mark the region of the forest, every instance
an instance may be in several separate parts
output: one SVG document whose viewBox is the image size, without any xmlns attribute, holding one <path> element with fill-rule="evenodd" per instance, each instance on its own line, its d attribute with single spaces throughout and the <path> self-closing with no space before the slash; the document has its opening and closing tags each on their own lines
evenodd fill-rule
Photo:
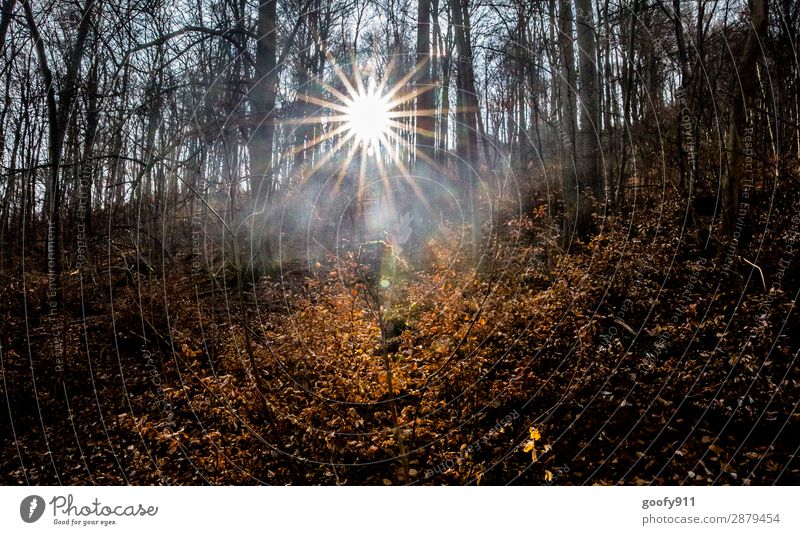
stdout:
<svg viewBox="0 0 800 535">
<path fill-rule="evenodd" d="M 800 2 L 780 0 L 0 0 L 0 483 L 12 485 L 782 485 L 800 483 L 800 320 L 795 306 L 800 292 Z"/>
</svg>

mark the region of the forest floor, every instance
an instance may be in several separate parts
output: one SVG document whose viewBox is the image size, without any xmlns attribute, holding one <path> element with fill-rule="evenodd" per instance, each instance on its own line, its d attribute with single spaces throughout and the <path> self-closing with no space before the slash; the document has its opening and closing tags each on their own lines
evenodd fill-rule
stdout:
<svg viewBox="0 0 800 535">
<path fill-rule="evenodd" d="M 545 239 L 551 224 L 543 208 L 501 225 L 479 262 L 472 262 L 457 248 L 459 228 L 427 242 L 416 259 L 372 280 L 352 258 L 318 262 L 306 269 L 274 273 L 242 288 L 182 269 L 120 278 L 80 271 L 65 273 L 62 330 L 49 322 L 46 274 L 5 271 L 0 298 L 2 377 L 0 384 L 1 475 L 3 484 L 171 484 L 787 484 L 800 482 L 798 401 L 800 397 L 800 326 L 791 295 L 768 289 L 778 271 L 765 269 L 764 277 L 748 265 L 725 268 L 725 251 L 706 252 L 681 232 L 681 208 L 676 204 L 643 221 L 609 217 L 592 240 L 555 255 Z M 776 241 L 761 266 L 779 266 L 781 245 Z M 53 330 L 62 341 L 64 368 L 57 367 Z"/>
</svg>

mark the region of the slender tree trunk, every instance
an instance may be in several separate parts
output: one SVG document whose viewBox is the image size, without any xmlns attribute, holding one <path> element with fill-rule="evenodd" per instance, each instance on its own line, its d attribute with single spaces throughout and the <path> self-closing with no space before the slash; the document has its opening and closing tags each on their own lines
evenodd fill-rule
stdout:
<svg viewBox="0 0 800 535">
<path fill-rule="evenodd" d="M 578 170 L 578 182 L 581 190 L 591 192 L 596 201 L 603 202 L 605 197 L 604 180 L 599 168 L 600 148 L 600 107 L 598 80 L 598 71 L 596 62 L 597 51 L 592 4 L 591 0 L 576 0 L 577 39 L 579 51 L 581 115 L 580 142 L 580 164 Z M 581 219 L 585 222 L 591 222 L 590 214 L 585 214 Z M 592 209 L 588 203 L 585 208 Z"/>
<path fill-rule="evenodd" d="M 416 89 L 417 93 L 416 102 L 417 111 L 416 124 L 416 166 L 418 174 L 425 173 L 434 156 L 434 130 L 435 126 L 434 115 L 435 102 L 431 84 L 431 58 L 430 54 L 431 44 L 430 38 L 431 30 L 431 0 L 418 0 L 418 13 L 416 55 Z"/>
<path fill-rule="evenodd" d="M 60 261 L 57 252 L 59 248 L 58 231 L 58 185 L 60 152 L 64 129 L 59 127 L 59 115 L 52 75 L 43 41 L 39 32 L 29 0 L 24 0 L 23 6 L 31 35 L 35 45 L 46 94 L 49 134 L 48 150 L 50 163 L 50 170 L 45 192 L 45 208 L 48 219 L 48 230 L 46 235 L 44 261 L 43 269 L 46 273 L 50 268 L 55 272 L 57 281 L 60 270 Z M 51 249 L 56 255 L 51 266 L 48 261 L 48 253 Z"/>
<path fill-rule="evenodd" d="M 728 152 L 727 167 L 722 180 L 723 204 L 723 220 L 728 234 L 732 236 L 736 228 L 735 223 L 739 214 L 740 197 L 748 198 L 753 172 L 752 165 L 748 170 L 746 149 L 742 142 L 743 138 L 752 134 L 748 116 L 748 105 L 756 99 L 759 91 L 757 70 L 758 60 L 761 53 L 761 44 L 766 37 L 768 5 L 768 0 L 749 0 L 751 26 L 737 64 L 737 92 L 732 104 L 726 143 Z M 742 191 L 743 182 L 747 188 Z"/>
<path fill-rule="evenodd" d="M 638 12 L 639 0 L 634 0 L 631 8 L 627 39 L 627 50 L 623 67 L 623 90 L 623 127 L 620 146 L 619 167 L 614 197 L 617 205 L 621 204 L 627 183 L 626 170 L 629 146 L 628 141 L 631 134 L 631 103 L 634 86 L 634 62 L 635 58 L 634 41 Z M 629 150 L 633 150 L 632 143 Z"/>
<path fill-rule="evenodd" d="M 274 133 L 275 129 L 273 115 L 276 101 L 278 76 L 277 67 L 277 29 L 276 25 L 277 9 L 277 0 L 264 0 L 259 6 L 257 27 L 258 41 L 256 47 L 255 71 L 249 94 L 251 106 L 252 128 L 249 145 L 251 184 L 251 190 L 257 210 L 262 210 L 271 196 L 274 185 L 273 181 L 272 158 Z"/>
<path fill-rule="evenodd" d="M 468 8 L 459 0 L 450 0 L 456 48 L 458 52 L 457 79 L 456 147 L 459 158 L 459 178 L 466 183 L 466 200 L 472 219 L 472 253 L 477 254 L 480 238 L 480 221 L 477 204 L 476 179 L 472 165 L 476 164 L 478 159 L 477 142 L 477 119 L 478 109 L 474 83 L 473 58 L 468 38 L 469 30 Z"/>
<path fill-rule="evenodd" d="M 689 67 L 688 52 L 685 45 L 683 23 L 681 11 L 681 0 L 673 0 L 673 18 L 678 54 L 681 79 L 680 84 L 680 94 L 679 99 L 689 103 L 690 97 L 687 93 L 691 78 Z M 684 139 L 684 131 L 683 114 L 678 115 L 677 140 L 679 159 L 679 167 L 680 171 L 679 184 L 680 189 L 688 195 L 691 200 L 694 193 L 694 185 L 693 160 L 688 162 L 688 170 L 685 154 Z M 690 131 L 691 129 L 691 117 L 688 117 Z"/>
<path fill-rule="evenodd" d="M 440 73 L 439 84 L 441 88 L 440 97 L 439 132 L 438 138 L 439 164 L 444 165 L 447 160 L 447 153 L 449 146 L 449 135 L 450 95 L 451 70 L 452 64 L 452 26 L 448 26 L 447 36 L 443 39 L 440 28 L 437 21 L 436 26 L 436 32 L 439 45 L 439 50 L 441 51 L 439 63 L 440 67 Z"/>
<path fill-rule="evenodd" d="M 7 33 L 13 14 L 13 10 L 16 2 L 16 0 L 4 0 L 2 6 L 2 11 L 0 11 L 0 56 L 4 52 Z"/>
<path fill-rule="evenodd" d="M 11 198 L 15 187 L 16 175 L 13 171 L 15 167 L 16 154 L 19 146 L 20 132 L 19 128 L 14 130 L 14 140 L 11 155 L 11 171 L 8 175 L 6 181 L 2 204 L 2 208 L 0 208 L 0 260 L 4 259 L 5 238 L 9 229 L 10 218 L 9 210 Z M 12 102 L 11 97 L 11 69 L 6 72 L 4 108 L 0 112 L 0 163 L 4 162 L 6 143 L 6 132 L 5 125 Z M 0 265 L 0 272 L 3 268 L 2 263 Z"/>
<path fill-rule="evenodd" d="M 583 227 L 578 220 L 580 193 L 576 170 L 576 96 L 575 92 L 576 80 L 573 34 L 573 16 L 571 3 L 567 0 L 559 0 L 559 33 L 560 65 L 561 75 L 559 92 L 561 125 L 559 131 L 562 166 L 563 193 L 565 204 L 565 216 L 563 237 L 565 246 L 575 231 Z"/>
<path fill-rule="evenodd" d="M 53 78 L 42 39 L 30 5 L 30 0 L 24 0 L 23 5 L 28 25 L 34 41 L 44 83 L 47 90 L 47 101 L 49 132 L 49 142 L 50 174 L 46 189 L 46 211 L 48 215 L 48 226 L 45 253 L 45 270 L 53 274 L 57 282 L 60 278 L 61 269 L 60 252 L 60 189 L 59 180 L 61 155 L 67 126 L 77 94 L 77 83 L 87 38 L 91 24 L 91 13 L 95 0 L 87 0 L 77 30 L 76 39 L 68 59 L 67 70 L 63 83 L 63 91 L 57 103 L 53 82 Z"/>
<path fill-rule="evenodd" d="M 113 157 L 110 161 L 110 168 L 108 174 L 108 192 L 110 196 L 110 202 L 112 206 L 116 206 L 120 204 L 122 200 L 124 189 L 124 184 L 118 182 L 123 175 L 124 165 L 124 161 L 121 157 L 123 150 L 123 126 L 125 122 L 125 111 L 127 104 L 127 99 L 130 76 L 130 67 L 127 63 L 123 68 L 119 90 L 121 97 L 119 104 L 119 108 L 113 123 L 111 142 L 111 152 Z"/>
</svg>

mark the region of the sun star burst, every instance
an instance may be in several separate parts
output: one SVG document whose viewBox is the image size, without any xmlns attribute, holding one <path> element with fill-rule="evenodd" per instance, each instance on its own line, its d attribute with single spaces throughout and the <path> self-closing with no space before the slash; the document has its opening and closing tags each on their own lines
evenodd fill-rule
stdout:
<svg viewBox="0 0 800 535">
<path fill-rule="evenodd" d="M 319 83 L 324 91 L 318 95 L 305 93 L 298 94 L 297 98 L 318 107 L 315 115 L 284 120 L 285 124 L 314 124 L 322 126 L 316 136 L 294 150 L 301 151 L 326 143 L 330 144 L 304 176 L 309 176 L 324 168 L 330 162 L 336 160 L 340 162 L 335 183 L 335 191 L 344 179 L 352 161 L 360 154 L 360 166 L 358 178 L 359 197 L 364 188 L 368 174 L 376 175 L 388 186 L 390 173 L 404 181 L 426 206 L 427 202 L 406 165 L 407 155 L 414 151 L 413 142 L 409 142 L 416 129 L 414 118 L 423 115 L 433 114 L 433 110 L 415 110 L 412 104 L 421 91 L 410 83 L 418 69 L 418 65 L 396 79 L 391 86 L 387 85 L 395 66 L 393 62 L 388 65 L 382 78 L 378 81 L 373 68 L 365 77 L 356 62 L 352 63 L 352 77 L 347 76 L 337 62 L 329 56 L 339 84 Z M 343 150 L 346 156 L 340 159 Z"/>
<path fill-rule="evenodd" d="M 354 135 L 357 140 L 368 147 L 378 148 L 380 142 L 389 133 L 390 125 L 390 113 L 392 104 L 373 91 L 356 94 L 347 105 L 346 120 L 347 127 Z"/>
</svg>

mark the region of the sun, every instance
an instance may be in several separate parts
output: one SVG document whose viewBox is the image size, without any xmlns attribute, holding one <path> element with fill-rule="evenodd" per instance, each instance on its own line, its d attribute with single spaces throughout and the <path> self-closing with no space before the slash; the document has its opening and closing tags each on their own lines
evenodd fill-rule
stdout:
<svg viewBox="0 0 800 535">
<path fill-rule="evenodd" d="M 309 116 L 289 118 L 281 121 L 285 124 L 316 124 L 322 126 L 315 137 L 298 146 L 295 150 L 299 152 L 332 140 L 333 144 L 308 172 L 312 174 L 328 163 L 342 148 L 348 152 L 340 168 L 345 170 L 360 152 L 362 165 L 369 159 L 379 165 L 390 162 L 396 166 L 401 173 L 408 174 L 401 155 L 404 151 L 413 150 L 406 133 L 415 131 L 414 117 L 433 113 L 414 109 L 410 104 L 423 90 L 408 85 L 417 72 L 417 67 L 409 70 L 391 84 L 386 83 L 392 76 L 395 65 L 392 61 L 380 76 L 376 75 L 376 67 L 368 62 L 364 70 L 357 62 L 352 64 L 352 75 L 348 75 L 332 57 L 328 56 L 339 83 L 319 83 L 327 95 L 297 94 L 297 99 L 316 106 L 320 112 Z"/>
<path fill-rule="evenodd" d="M 388 203 L 392 204 L 390 181 L 398 176 L 424 206 L 428 206 L 428 200 L 407 166 L 407 156 L 416 149 L 410 139 L 417 130 L 415 118 L 434 114 L 435 110 L 415 110 L 413 104 L 417 96 L 431 88 L 420 88 L 411 83 L 422 63 L 403 73 L 395 73 L 396 65 L 392 60 L 378 76 L 377 68 L 368 61 L 364 70 L 357 61 L 352 63 L 352 73 L 347 73 L 333 57 L 326 54 L 336 76 L 333 83 L 319 81 L 323 92 L 319 94 L 308 92 L 297 93 L 296 98 L 317 108 L 317 112 L 309 115 L 282 119 L 281 123 L 287 125 L 318 125 L 314 137 L 296 145 L 291 151 L 294 156 L 324 143 L 326 148 L 307 170 L 303 170 L 303 176 L 312 176 L 334 160 L 338 169 L 335 174 L 334 191 L 346 180 L 352 163 L 358 161 L 357 182 L 359 199 L 367 187 L 368 176 L 376 175 L 384 183 Z M 448 110 L 443 108 L 441 113 L 448 114 Z M 432 160 L 428 164 L 436 166 Z"/>
<path fill-rule="evenodd" d="M 392 106 L 391 102 L 377 94 L 374 90 L 361 93 L 357 93 L 350 99 L 346 106 L 345 121 L 348 130 L 350 130 L 358 141 L 369 148 L 379 147 L 381 141 L 390 130 L 390 111 Z"/>
<path fill-rule="evenodd" d="M 320 81 L 322 93 L 300 92 L 295 97 L 317 108 L 317 112 L 309 115 L 282 119 L 281 123 L 287 125 L 317 125 L 314 137 L 296 145 L 291 151 L 295 156 L 324 143 L 325 151 L 303 172 L 303 176 L 312 176 L 332 162 L 336 162 L 335 189 L 346 180 L 352 163 L 358 161 L 357 182 L 360 197 L 365 190 L 368 176 L 377 175 L 387 187 L 385 191 L 390 192 L 390 177 L 400 177 L 421 202 L 427 205 L 427 200 L 407 166 L 407 156 L 416 149 L 410 139 L 417 130 L 416 117 L 435 114 L 433 110 L 418 110 L 412 105 L 417 96 L 430 88 L 420 88 L 411 83 L 420 65 L 401 73 L 395 73 L 396 66 L 393 60 L 378 75 L 376 66 L 368 62 L 363 70 L 358 62 L 352 62 L 352 73 L 346 73 L 333 57 L 327 55 L 337 79 L 330 83 Z"/>
</svg>

